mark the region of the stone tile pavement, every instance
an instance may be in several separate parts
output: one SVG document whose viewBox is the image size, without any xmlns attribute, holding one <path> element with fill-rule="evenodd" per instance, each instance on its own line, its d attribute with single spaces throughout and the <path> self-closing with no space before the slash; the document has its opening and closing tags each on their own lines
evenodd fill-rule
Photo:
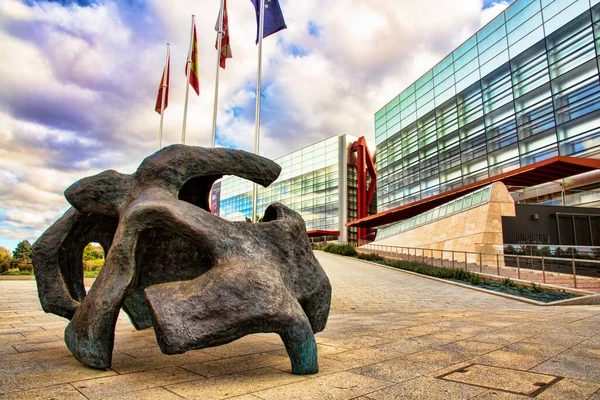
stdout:
<svg viewBox="0 0 600 400">
<path fill-rule="evenodd" d="M 282 399 L 523 399 L 534 397 L 544 399 L 600 399 L 600 306 L 539 307 L 379 267 L 356 260 L 316 252 L 333 285 L 332 309 L 327 329 L 317 335 L 320 373 L 310 376 L 292 376 L 284 347 L 278 336 L 271 334 L 252 335 L 225 346 L 194 351 L 174 356 L 162 355 L 151 330 L 135 331 L 124 314 L 118 321 L 112 369 L 102 370 L 89 368 L 74 360 L 65 346 L 62 337 L 66 320 L 41 311 L 34 281 L 0 281 L 0 399 L 211 399 L 232 398 L 240 400 Z"/>
</svg>

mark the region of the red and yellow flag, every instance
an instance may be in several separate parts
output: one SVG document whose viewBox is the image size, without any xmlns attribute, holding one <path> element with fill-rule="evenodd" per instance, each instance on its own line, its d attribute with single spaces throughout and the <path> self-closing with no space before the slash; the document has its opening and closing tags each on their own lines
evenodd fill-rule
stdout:
<svg viewBox="0 0 600 400">
<path fill-rule="evenodd" d="M 168 60 L 164 68 L 161 80 L 158 91 L 158 94 L 155 107 L 155 111 L 160 114 L 166 109 L 168 105 L 169 89 L 170 65 L 170 54 Z M 165 90 L 165 96 L 164 109 L 162 106 L 162 102 L 163 90 Z"/>
<path fill-rule="evenodd" d="M 194 22 L 193 29 L 193 33 L 192 46 L 186 67 L 186 75 L 187 77 L 188 66 L 189 65 L 190 74 L 188 80 L 198 95 L 200 91 L 199 80 L 199 75 L 198 52 L 198 45 L 195 21 Z"/>
<path fill-rule="evenodd" d="M 224 0 L 223 7 L 223 32 L 220 49 L 220 67 L 224 69 L 226 68 L 226 58 L 232 58 L 232 53 L 230 43 L 230 38 L 228 28 L 228 15 L 227 11 L 226 0 Z M 219 21 L 217 18 L 217 22 L 215 26 L 215 29 L 218 33 L 219 29 Z M 215 47 L 218 51 L 219 49 L 218 37 L 215 44 Z"/>
</svg>

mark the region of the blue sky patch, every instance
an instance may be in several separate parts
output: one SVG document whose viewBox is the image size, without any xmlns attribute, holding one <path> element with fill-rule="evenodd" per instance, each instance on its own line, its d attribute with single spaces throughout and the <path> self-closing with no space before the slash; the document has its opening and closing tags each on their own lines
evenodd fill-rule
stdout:
<svg viewBox="0 0 600 400">
<path fill-rule="evenodd" d="M 514 1 L 512 0 L 507 1 L 497 0 L 484 0 L 482 9 L 487 9 L 493 7 L 495 4 L 505 2 L 510 4 Z"/>
<path fill-rule="evenodd" d="M 308 22 L 308 34 L 316 38 L 320 38 L 321 34 L 321 28 L 312 20 Z"/>
<path fill-rule="evenodd" d="M 97 4 L 97 0 L 23 0 L 23 3 L 29 6 L 32 6 L 39 3 L 55 3 L 59 4 L 63 6 L 71 6 L 76 5 L 82 7 L 89 7 Z"/>
<path fill-rule="evenodd" d="M 307 50 L 297 45 L 293 44 L 286 46 L 286 50 L 291 56 L 299 58 L 306 57 L 309 53 Z"/>
</svg>

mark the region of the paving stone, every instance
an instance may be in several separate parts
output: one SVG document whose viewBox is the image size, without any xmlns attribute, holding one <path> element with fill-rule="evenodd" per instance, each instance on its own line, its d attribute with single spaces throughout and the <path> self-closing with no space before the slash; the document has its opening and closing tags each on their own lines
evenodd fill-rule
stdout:
<svg viewBox="0 0 600 400">
<path fill-rule="evenodd" d="M 600 362 L 596 359 L 592 359 L 581 357 L 575 357 L 564 355 L 559 355 L 543 363 L 532 369 L 532 371 L 543 373 L 556 375 L 576 379 L 600 383 Z"/>
<path fill-rule="evenodd" d="M 258 397 L 267 400 L 286 400 L 290 399 L 317 400 L 325 400 L 350 399 L 363 394 L 371 392 L 390 385 L 390 383 L 380 380 L 347 372 L 341 372 L 335 374 L 308 380 L 257 392 L 254 394 Z"/>
<path fill-rule="evenodd" d="M 58 349 L 56 348 L 62 349 L 62 348 L 66 349 L 66 346 L 63 340 L 54 340 L 47 342 L 40 342 L 24 344 L 14 343 L 13 345 L 17 351 L 21 353 L 30 352 L 45 351 L 43 350 Z M 26 343 L 26 339 L 22 336 L 21 343 Z"/>
<path fill-rule="evenodd" d="M 345 339 L 335 340 L 326 339 L 320 342 L 320 343 L 331 346 L 348 349 L 358 349 L 366 347 L 370 347 L 384 343 L 388 343 L 394 340 L 390 338 L 381 336 L 386 334 L 381 334 L 379 335 L 356 336 L 354 337 Z"/>
<path fill-rule="evenodd" d="M 513 333 L 495 332 L 473 336 L 471 340 L 488 343 L 509 344 L 521 341 L 527 339 L 531 337 L 531 335 L 526 333 Z"/>
<path fill-rule="evenodd" d="M 163 388 L 152 388 L 150 389 L 125 393 L 112 396 L 104 397 L 103 400 L 133 400 L 131 399 L 140 400 L 181 400 L 181 397 Z"/>
<path fill-rule="evenodd" d="M 351 368 L 374 363 L 398 357 L 398 355 L 392 352 L 379 350 L 379 349 L 364 348 L 362 349 L 349 351 L 340 353 L 331 354 L 321 357 L 324 358 L 331 359 L 342 363 Z"/>
<path fill-rule="evenodd" d="M 64 358 L 67 357 L 73 357 L 69 350 L 65 347 L 41 351 L 35 351 L 23 353 L 14 353 L 4 354 L 0 359 L 0 367 L 5 366 L 17 364 L 29 361 L 40 361 Z"/>
<path fill-rule="evenodd" d="M 535 397 L 539 399 L 557 400 L 572 399 L 585 399 L 592 395 L 596 390 L 600 389 L 600 384 L 566 378 L 556 383 Z"/>
<path fill-rule="evenodd" d="M 87 398 L 69 384 L 60 384 L 62 385 L 57 385 L 11 393 L 4 395 L 0 395 L 0 400 L 54 400 L 58 399 L 63 400 L 85 400 Z"/>
<path fill-rule="evenodd" d="M 176 366 L 186 364 L 191 364 L 215 359 L 215 358 L 206 354 L 198 352 L 192 352 L 179 355 L 166 355 L 159 352 L 160 354 L 156 356 L 139 358 L 134 357 L 122 352 L 113 352 L 113 361 L 111 369 L 123 374 L 147 370 L 164 368 L 170 366 Z"/>
<path fill-rule="evenodd" d="M 196 380 L 204 380 L 201 376 L 180 368 L 172 367 L 168 368 L 121 375 L 117 375 L 103 378 L 86 380 L 73 382 L 72 385 L 89 399 L 101 399 L 107 397 L 154 388 L 171 384 Z"/>
<path fill-rule="evenodd" d="M 437 379 L 430 377 L 420 377 L 386 388 L 382 390 L 369 393 L 366 396 L 371 399 L 378 400 L 395 400 L 399 399 L 422 400 L 433 400 L 464 399 L 473 397 L 487 390 L 478 387 Z"/>
<path fill-rule="evenodd" d="M 398 356 L 406 355 L 419 352 L 424 350 L 442 345 L 447 343 L 447 341 L 439 341 L 427 336 L 420 336 L 422 337 L 401 340 L 372 347 L 385 352 L 390 352 Z"/>
<path fill-rule="evenodd" d="M 272 368 L 267 367 L 236 374 L 225 375 L 217 377 L 198 380 L 180 384 L 166 386 L 167 389 L 187 399 L 194 399 L 205 400 L 227 398 L 251 393 L 277 386 L 285 385 L 299 381 L 309 379 L 303 376 L 294 375 Z"/>
<path fill-rule="evenodd" d="M 19 333 L 11 333 L 9 334 L 4 334 L 0 335 L 0 343 L 3 345 L 13 344 L 17 344 L 22 343 L 25 339 L 25 337 Z"/>
<path fill-rule="evenodd" d="M 221 346 L 203 349 L 207 354 L 217 358 L 227 358 L 259 353 L 274 351 L 285 349 L 283 343 L 277 344 L 266 342 L 256 342 L 246 343 L 237 341 Z"/>
<path fill-rule="evenodd" d="M 420 376 L 425 375 L 430 372 L 440 369 L 442 367 L 434 365 L 412 362 L 405 359 L 394 359 L 350 370 L 349 372 L 382 380 L 398 383 Z"/>
<path fill-rule="evenodd" d="M 11 345 L 5 344 L 7 345 L 0 345 L 0 355 L 13 354 L 17 353 L 16 349 Z"/>
<path fill-rule="evenodd" d="M 494 390 L 486 390 L 486 391 L 472 398 L 472 399 L 477 400 L 521 400 L 532 399 L 528 396 L 521 395 L 505 392 Z"/>
<path fill-rule="evenodd" d="M 491 352 L 502 347 L 502 345 L 470 341 L 461 341 L 444 345 L 437 348 L 428 350 L 405 357 L 412 361 L 434 364 L 435 365 L 448 365 L 471 359 L 475 356 Z"/>
<path fill-rule="evenodd" d="M 483 365 L 474 364 L 437 377 L 441 379 L 467 384 L 529 396 L 535 395 L 542 387 L 547 386 L 557 381 L 560 378 L 550 375 L 542 374 Z"/>
<path fill-rule="evenodd" d="M 600 400 L 600 390 L 597 390 L 593 395 L 588 398 L 588 400 Z"/>
<path fill-rule="evenodd" d="M 549 357 L 523 354 L 513 351 L 508 351 L 501 349 L 496 351 L 480 356 L 474 358 L 470 361 L 477 364 L 482 364 L 506 368 L 509 368 L 521 370 L 528 370 L 540 364 L 548 359 Z"/>
<path fill-rule="evenodd" d="M 83 379 L 100 378 L 117 374 L 112 371 L 108 371 L 93 369 L 81 364 L 73 358 L 65 358 L 59 361 L 50 362 L 46 364 L 31 362 L 19 364 L 14 364 L 0 369 L 0 393 L 7 393 L 32 389 L 40 387 L 72 382 Z"/>
<path fill-rule="evenodd" d="M 182 367 L 196 373 L 206 377 L 210 377 L 234 373 L 251 370 L 273 365 L 284 364 L 291 364 L 287 355 L 277 355 L 270 353 L 259 353 L 245 356 L 228 358 L 212 361 L 204 362 L 196 364 L 184 365 Z"/>
<path fill-rule="evenodd" d="M 571 347 L 588 340 L 588 337 L 569 334 L 553 333 L 543 333 L 536 335 L 530 336 L 522 340 L 524 343 L 547 344 L 551 344 L 558 345 L 564 348 Z"/>
</svg>

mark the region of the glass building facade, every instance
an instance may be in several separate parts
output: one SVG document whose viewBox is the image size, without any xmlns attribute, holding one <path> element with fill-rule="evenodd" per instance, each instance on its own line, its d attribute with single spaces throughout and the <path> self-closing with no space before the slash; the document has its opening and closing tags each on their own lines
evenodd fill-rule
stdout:
<svg viewBox="0 0 600 400">
<path fill-rule="evenodd" d="M 485 26 L 375 114 L 378 179 L 378 212 L 384 211 L 555 156 L 600 157 L 600 82 L 599 78 L 600 46 L 600 0 L 518 0 Z"/>
<path fill-rule="evenodd" d="M 262 216 L 269 205 L 276 202 L 284 204 L 301 215 L 306 223 L 307 230 L 340 231 L 340 241 L 356 240 L 356 228 L 346 228 L 344 224 L 357 218 L 356 188 L 356 166 L 349 148 L 356 139 L 348 135 L 339 135 L 316 143 L 273 160 L 283 167 L 279 178 L 267 188 L 259 186 L 257 205 L 258 216 Z M 243 221 L 252 216 L 252 182 L 229 175 L 221 180 L 219 215 L 227 220 Z"/>
</svg>

